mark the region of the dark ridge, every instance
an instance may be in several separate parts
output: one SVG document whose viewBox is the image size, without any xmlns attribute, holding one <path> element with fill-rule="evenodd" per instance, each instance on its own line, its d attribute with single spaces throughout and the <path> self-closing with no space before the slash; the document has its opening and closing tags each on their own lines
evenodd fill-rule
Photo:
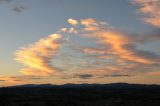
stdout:
<svg viewBox="0 0 160 106">
<path fill-rule="evenodd" d="M 4 87 L 2 88 L 52 88 L 56 87 L 61 88 L 119 88 L 117 89 L 124 88 L 160 88 L 160 85 L 152 84 L 134 84 L 122 83 L 118 83 L 102 84 L 86 84 L 88 83 L 80 84 L 75 84 L 69 83 L 67 84 L 60 85 L 46 84 L 32 84 L 18 85 L 14 86 Z"/>
<path fill-rule="evenodd" d="M 110 84 L 66 84 L 62 85 L 42 84 L 34 84 L 20 85 L 0 88 L 0 106 L 160 106 L 160 85 L 153 85 L 137 84 L 117 83 L 112 83 Z"/>
</svg>

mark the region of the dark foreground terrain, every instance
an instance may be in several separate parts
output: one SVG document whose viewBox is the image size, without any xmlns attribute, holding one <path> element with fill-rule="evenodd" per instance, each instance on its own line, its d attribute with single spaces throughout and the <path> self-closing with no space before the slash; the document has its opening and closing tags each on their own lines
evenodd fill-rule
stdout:
<svg viewBox="0 0 160 106">
<path fill-rule="evenodd" d="M 92 85 L 84 84 L 77 85 L 69 84 L 59 86 L 46 84 L 44 85 L 29 85 L 17 86 L 5 88 L 0 88 L 0 106 L 160 106 L 160 86 L 156 85 L 145 85 L 129 84 L 117 83 L 115 84 L 107 84 L 103 85 L 93 84 Z"/>
</svg>

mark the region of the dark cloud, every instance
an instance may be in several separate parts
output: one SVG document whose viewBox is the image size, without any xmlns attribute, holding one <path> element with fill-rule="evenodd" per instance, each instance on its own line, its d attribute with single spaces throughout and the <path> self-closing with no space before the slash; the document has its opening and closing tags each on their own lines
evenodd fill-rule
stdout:
<svg viewBox="0 0 160 106">
<path fill-rule="evenodd" d="M 138 43 L 146 43 L 155 41 L 159 41 L 160 39 L 160 28 L 153 28 L 152 31 L 145 33 L 138 34 L 136 33 L 130 33 L 126 34 L 128 35 L 131 42 Z"/>
<path fill-rule="evenodd" d="M 17 6 L 13 6 L 11 10 L 15 12 L 19 13 L 23 12 L 26 8 L 22 5 L 15 5 Z"/>
<path fill-rule="evenodd" d="M 115 73 L 117 74 L 105 75 L 103 76 L 105 77 L 131 77 L 133 75 L 125 74 L 119 74 Z"/>
<path fill-rule="evenodd" d="M 95 76 L 91 74 L 85 74 L 75 73 L 77 74 L 73 74 L 67 75 L 69 74 L 63 74 L 61 77 L 61 79 L 69 79 L 76 78 L 85 79 L 89 79 Z"/>
<path fill-rule="evenodd" d="M 83 79 L 88 79 L 94 77 L 93 75 L 89 74 L 82 74 L 77 76 L 80 78 Z"/>
<path fill-rule="evenodd" d="M 150 51 L 140 50 L 136 48 L 136 44 L 134 44 L 130 43 L 130 44 L 123 45 L 123 48 L 128 50 L 132 52 L 132 55 L 142 57 L 148 59 L 152 61 L 156 61 L 154 62 L 159 61 L 160 61 L 160 55 L 159 55 L 155 53 Z"/>
<path fill-rule="evenodd" d="M 27 9 L 21 4 L 17 1 L 11 0 L 0 0 L 0 3 L 4 3 L 3 4 L 5 3 L 5 5 L 9 5 L 10 9 L 11 10 L 15 12 L 20 13 L 24 11 L 25 10 Z"/>
<path fill-rule="evenodd" d="M 93 74 L 77 74 L 73 77 L 75 78 L 86 79 L 95 78 L 99 78 L 112 77 L 130 77 L 134 75 L 124 74 L 126 73 L 122 74 L 124 73 L 112 73 L 110 74 L 99 75 Z"/>
</svg>

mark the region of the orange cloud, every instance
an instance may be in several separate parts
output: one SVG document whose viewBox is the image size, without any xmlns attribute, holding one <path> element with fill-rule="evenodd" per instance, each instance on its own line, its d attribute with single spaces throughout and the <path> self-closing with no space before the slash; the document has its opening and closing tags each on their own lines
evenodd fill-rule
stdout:
<svg viewBox="0 0 160 106">
<path fill-rule="evenodd" d="M 160 71 L 154 71 L 146 73 L 146 75 L 156 76 L 160 76 Z"/>
<path fill-rule="evenodd" d="M 10 77 L 4 76 L 0 76 L 0 84 L 9 85 L 15 85 L 24 83 L 25 82 L 16 77 Z"/>
<path fill-rule="evenodd" d="M 73 25 L 74 25 L 74 26 L 78 24 L 78 21 L 74 19 L 70 18 L 66 21 L 70 24 Z"/>
<path fill-rule="evenodd" d="M 64 27 L 65 28 L 61 28 L 60 31 L 61 32 L 67 32 L 68 29 Z"/>
<path fill-rule="evenodd" d="M 158 0 L 133 0 L 134 5 L 135 4 L 138 4 L 140 7 L 139 11 L 142 13 L 146 15 L 146 17 L 142 19 L 144 20 L 144 21 L 148 23 L 157 27 L 160 27 L 160 1 Z"/>
<path fill-rule="evenodd" d="M 64 32 L 72 34 L 73 32 L 73 34 L 77 34 L 79 32 L 75 29 L 77 28 L 70 27 L 72 28 L 64 28 L 66 27 L 62 28 L 58 31 L 59 33 Z"/>
<path fill-rule="evenodd" d="M 110 44 L 112 48 L 110 49 L 112 50 L 110 50 L 112 54 L 116 55 L 123 59 L 127 60 L 141 63 L 150 64 L 153 62 L 151 61 L 146 59 L 138 56 L 133 55 L 132 51 L 129 50 L 124 48 L 123 46 L 130 43 L 130 41 L 125 37 L 119 33 L 115 32 L 99 32 L 98 36 L 99 35 L 102 37 L 101 42 L 102 42 L 106 44 Z"/>
<path fill-rule="evenodd" d="M 83 24 L 85 26 L 84 29 L 86 31 L 95 31 L 100 29 L 104 26 L 102 25 L 109 25 L 105 22 L 98 21 L 92 18 L 88 18 L 90 19 L 83 19 L 80 21 L 82 26 Z"/>
<path fill-rule="evenodd" d="M 103 28 L 103 25 L 99 24 L 100 22 L 97 21 L 93 19 L 84 19 L 86 20 L 82 20 L 81 24 L 84 25 L 85 25 L 84 30 L 90 33 L 86 35 L 89 35 L 89 37 L 93 37 L 93 38 L 97 39 L 97 42 L 105 44 L 107 47 L 109 44 L 110 48 L 111 49 L 107 49 L 106 52 L 107 53 L 111 54 L 112 55 L 118 56 L 121 59 L 119 60 L 127 61 L 131 61 L 141 63 L 147 64 L 151 64 L 153 63 L 152 61 L 147 59 L 140 56 L 135 55 L 135 52 L 134 54 L 133 50 L 126 49 L 124 46 L 130 44 L 131 41 L 129 37 L 126 36 L 126 35 L 119 32 L 117 32 L 113 30 L 109 30 L 109 28 Z M 91 50 L 91 48 L 89 49 L 86 48 L 82 50 L 85 52 L 91 53 L 95 52 L 100 53 L 103 53 L 101 52 L 106 53 L 103 51 L 98 51 L 94 49 Z M 92 26 L 91 25 L 93 24 L 96 23 L 97 30 L 86 30 L 86 28 L 90 28 L 90 25 L 92 29 Z"/>
<path fill-rule="evenodd" d="M 29 45 L 26 47 L 21 48 L 21 49 L 16 52 L 16 60 L 21 63 L 28 67 L 21 70 L 20 72 L 21 72 L 26 75 L 34 75 L 45 76 L 55 72 L 56 70 L 50 63 L 51 58 L 52 58 L 57 51 L 60 45 L 57 40 L 62 37 L 61 36 L 60 34 L 51 34 L 53 35 L 49 35 L 47 38 L 43 38 L 41 39 L 37 42 L 31 45 Z"/>
<path fill-rule="evenodd" d="M 95 19 L 91 18 L 87 19 L 82 19 L 81 22 L 82 25 L 89 26 L 95 24 L 96 24 L 97 21 Z"/>
<path fill-rule="evenodd" d="M 150 67 L 157 67 L 153 65 L 155 64 L 156 65 L 158 61 L 157 56 L 153 54 L 150 54 L 150 52 L 139 50 L 136 47 L 136 38 L 134 39 L 129 35 L 128 34 L 119 32 L 114 30 L 115 29 L 110 29 L 111 27 L 107 25 L 105 26 L 99 21 L 93 20 L 88 22 L 88 20 L 92 20 L 90 19 L 83 19 L 85 20 L 83 24 L 81 23 L 83 25 L 82 30 L 83 28 L 83 35 L 94 39 L 94 42 L 95 40 L 97 44 L 102 44 L 101 46 L 91 47 L 83 47 L 82 46 L 81 51 L 86 54 L 88 59 L 93 59 L 91 63 L 87 63 L 87 65 L 85 61 L 86 67 L 90 67 L 91 68 L 86 70 L 88 71 L 83 71 L 80 73 L 77 72 L 77 74 L 83 75 L 85 74 L 90 75 L 93 77 L 94 75 L 99 76 L 99 77 L 104 75 L 104 73 L 108 76 L 130 76 L 130 74 L 134 74 L 139 71 L 139 73 L 143 72 L 145 70 L 152 71 Z M 86 28 L 90 28 L 90 27 L 94 26 L 95 23 L 96 29 L 97 30 L 86 30 Z M 94 60 L 96 64 L 92 64 Z M 148 67 L 148 69 L 145 68 Z"/>
</svg>

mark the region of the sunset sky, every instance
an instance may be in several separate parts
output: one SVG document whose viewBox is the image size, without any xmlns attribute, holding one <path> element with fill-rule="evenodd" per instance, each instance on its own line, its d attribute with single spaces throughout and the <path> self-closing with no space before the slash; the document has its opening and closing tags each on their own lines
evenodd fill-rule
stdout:
<svg viewBox="0 0 160 106">
<path fill-rule="evenodd" d="M 160 84 L 160 0 L 0 0 L 0 76 L 0 86 L 4 86 L 22 84 L 39 84 L 50 83 L 54 84 L 77 83 L 107 83 L 122 82 L 131 83 L 154 84 Z"/>
</svg>

